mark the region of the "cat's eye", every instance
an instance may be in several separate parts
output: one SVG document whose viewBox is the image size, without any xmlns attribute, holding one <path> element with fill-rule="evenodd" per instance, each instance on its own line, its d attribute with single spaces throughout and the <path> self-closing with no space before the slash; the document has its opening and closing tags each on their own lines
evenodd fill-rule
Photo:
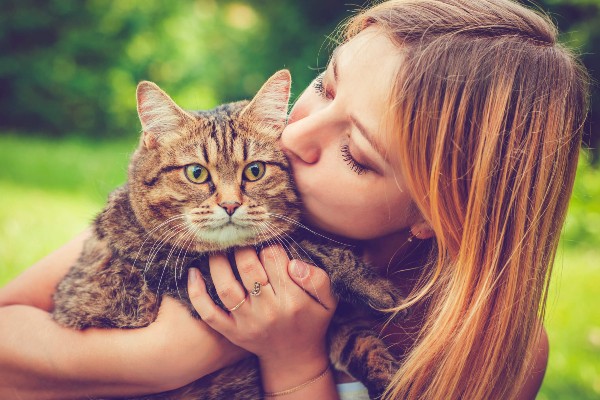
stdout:
<svg viewBox="0 0 600 400">
<path fill-rule="evenodd" d="M 190 182 L 199 184 L 207 182 L 209 178 L 209 173 L 207 169 L 201 165 L 197 164 L 191 164 L 184 167 L 184 172 L 186 177 Z"/>
<path fill-rule="evenodd" d="M 264 176 L 266 169 L 265 163 L 258 161 L 250 163 L 246 166 L 243 172 L 244 178 L 249 181 L 255 181 L 262 178 Z"/>
</svg>

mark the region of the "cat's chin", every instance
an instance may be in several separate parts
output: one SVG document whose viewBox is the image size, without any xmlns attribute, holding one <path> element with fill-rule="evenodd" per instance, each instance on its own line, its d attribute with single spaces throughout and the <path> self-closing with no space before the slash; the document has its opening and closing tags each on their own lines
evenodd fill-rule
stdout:
<svg viewBox="0 0 600 400">
<path fill-rule="evenodd" d="M 258 238 L 254 229 L 233 224 L 227 224 L 223 226 L 215 229 L 205 229 L 201 230 L 196 233 L 197 238 L 202 242 L 207 244 L 214 249 L 219 250 L 224 250 L 229 248 L 255 244 L 258 242 Z"/>
</svg>

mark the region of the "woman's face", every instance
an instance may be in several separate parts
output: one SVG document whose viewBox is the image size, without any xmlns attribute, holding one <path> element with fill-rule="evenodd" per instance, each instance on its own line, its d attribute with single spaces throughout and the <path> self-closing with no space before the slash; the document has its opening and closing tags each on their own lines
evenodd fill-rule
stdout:
<svg viewBox="0 0 600 400">
<path fill-rule="evenodd" d="M 388 161 L 387 152 L 394 151 L 385 144 L 388 104 L 388 98 L 401 56 L 397 47 L 382 33 L 374 28 L 368 28 L 343 45 L 336 49 L 326 71 L 314 80 L 296 102 L 289 116 L 288 124 L 282 135 L 282 146 L 289 156 L 297 186 L 302 198 L 308 220 L 317 228 L 349 238 L 364 240 L 379 238 L 407 228 L 417 219 L 410 196 L 404 189 L 404 179 L 399 169 L 392 166 Z"/>
</svg>

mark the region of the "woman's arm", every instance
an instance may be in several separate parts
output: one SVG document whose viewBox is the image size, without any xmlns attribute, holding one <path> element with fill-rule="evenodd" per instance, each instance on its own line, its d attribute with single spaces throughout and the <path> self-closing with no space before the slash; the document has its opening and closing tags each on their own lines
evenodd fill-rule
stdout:
<svg viewBox="0 0 600 400">
<path fill-rule="evenodd" d="M 192 302 L 204 321 L 235 344 L 257 355 L 260 365 L 263 387 L 266 393 L 279 393 L 289 400 L 310 398 L 327 399 L 338 399 L 332 373 L 328 370 L 329 360 L 325 339 L 328 326 L 337 304 L 331 291 L 329 278 L 324 271 L 297 260 L 290 261 L 281 246 L 271 246 L 262 250 L 259 258 L 254 249 L 242 249 L 234 252 L 242 284 L 237 281 L 226 257 L 219 255 L 211 256 L 209 262 L 211 275 L 220 299 L 231 312 L 225 312 L 213 302 L 199 273 L 192 269 L 189 274 L 190 280 L 188 288 Z M 251 295 L 257 288 L 257 282 L 260 288 L 259 295 Z"/>
<path fill-rule="evenodd" d="M 146 328 L 126 330 L 90 329 L 79 331 L 61 327 L 51 319 L 52 298 L 56 285 L 76 260 L 89 233 L 85 232 L 30 268 L 0 291 L 0 350 L 0 398 L 41 399 L 63 399 L 87 397 L 136 395 L 174 389 L 245 357 L 247 353 L 232 344 L 202 322 L 191 317 L 188 310 L 178 302 L 169 298 L 164 298 L 156 321 Z"/>
<path fill-rule="evenodd" d="M 78 331 L 62 327 L 56 324 L 45 311 L 28 306 L 11 306 L 0 308 L 0 398 L 41 399 L 64 399 L 85 397 L 138 395 L 174 389 L 245 357 L 246 353 L 229 342 L 202 322 L 194 319 L 189 315 L 189 311 L 176 300 L 165 298 L 156 321 L 146 328 L 126 330 L 110 330 L 92 329 Z"/>
<path fill-rule="evenodd" d="M 90 231 L 86 230 L 78 235 L 69 242 L 49 255 L 45 257 L 23 272 L 16 278 L 0 289 L 0 307 L 14 304 L 27 305 L 47 311 L 51 310 L 53 306 L 52 301 L 52 296 L 56 289 L 57 285 L 77 259 L 83 248 L 83 244 L 90 235 Z"/>
</svg>

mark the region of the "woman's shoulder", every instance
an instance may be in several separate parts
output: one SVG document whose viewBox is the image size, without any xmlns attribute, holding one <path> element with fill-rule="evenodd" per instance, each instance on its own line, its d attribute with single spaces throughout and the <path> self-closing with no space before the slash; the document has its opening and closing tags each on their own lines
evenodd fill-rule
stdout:
<svg viewBox="0 0 600 400">
<path fill-rule="evenodd" d="M 549 342 L 546 330 L 542 325 L 539 332 L 539 338 L 536 346 L 534 350 L 535 353 L 531 369 L 517 397 L 518 400 L 536 399 L 535 398 L 541 386 L 544 377 L 548 362 L 549 346 Z"/>
</svg>

